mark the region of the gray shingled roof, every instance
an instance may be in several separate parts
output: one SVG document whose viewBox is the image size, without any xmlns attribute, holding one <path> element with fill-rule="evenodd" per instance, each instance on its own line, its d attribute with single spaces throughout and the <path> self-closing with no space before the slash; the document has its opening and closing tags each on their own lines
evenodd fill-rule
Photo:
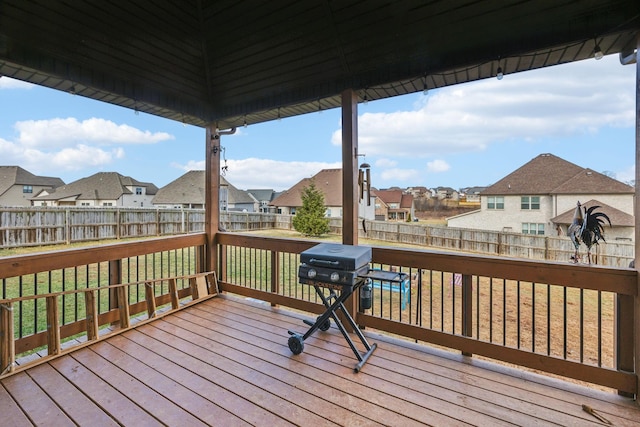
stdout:
<svg viewBox="0 0 640 427">
<path fill-rule="evenodd" d="M 125 186 L 135 186 L 146 187 L 146 191 L 148 195 L 154 195 L 158 190 L 154 184 L 141 182 L 134 179 L 115 172 L 100 172 L 95 174 L 56 188 L 48 195 L 37 197 L 38 200 L 58 200 L 73 197 L 77 200 L 116 200 L 125 194 L 133 194 Z"/>
<path fill-rule="evenodd" d="M 601 208 L 596 209 L 596 212 L 601 212 L 607 215 L 611 221 L 612 227 L 618 227 L 622 226 L 627 227 L 632 227 L 635 225 L 634 218 L 635 217 L 608 205 L 593 199 L 581 204 L 584 207 L 589 208 L 595 205 L 601 206 Z M 575 210 L 575 207 L 549 220 L 553 223 L 557 224 L 568 225 L 572 223 Z M 608 228 L 608 223 L 605 224 Z"/>
<path fill-rule="evenodd" d="M 152 200 L 152 204 L 199 204 L 203 205 L 205 201 L 205 172 L 192 170 L 179 177 L 165 186 L 159 189 L 156 195 Z"/>
<path fill-rule="evenodd" d="M 199 170 L 191 170 L 160 189 L 152 200 L 152 204 L 205 204 L 205 171 Z M 247 192 L 236 188 L 228 182 L 222 175 L 220 178 L 220 184 L 228 187 L 228 204 L 256 203 L 254 197 Z"/>
<path fill-rule="evenodd" d="M 507 176 L 482 191 L 480 195 L 516 195 L 520 194 L 537 195 L 564 194 L 630 194 L 634 192 L 633 187 L 592 170 L 583 168 L 551 154 L 541 154 Z"/>
<path fill-rule="evenodd" d="M 26 185 L 47 187 L 54 188 L 65 184 L 60 178 L 53 177 L 37 176 L 18 166 L 0 166 L 0 194 L 2 194 L 14 185 Z"/>
</svg>

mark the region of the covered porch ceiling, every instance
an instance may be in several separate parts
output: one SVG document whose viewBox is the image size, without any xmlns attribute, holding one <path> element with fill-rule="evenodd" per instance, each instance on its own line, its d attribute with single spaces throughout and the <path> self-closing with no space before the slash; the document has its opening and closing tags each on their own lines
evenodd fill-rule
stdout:
<svg viewBox="0 0 640 427">
<path fill-rule="evenodd" d="M 137 1 L 7 0 L 0 2 L 0 74 L 197 126 L 216 124 L 222 129 L 272 120 L 341 106 L 341 91 L 353 88 L 361 100 L 374 100 L 492 77 L 500 67 L 507 74 L 591 58 L 597 45 L 606 54 L 632 55 L 636 45 L 636 34 L 640 27 L 640 3 L 636 0 L 523 0 L 516 1 L 442 0 L 383 1 L 379 0 L 309 0 L 253 1 L 223 0 Z"/>
</svg>

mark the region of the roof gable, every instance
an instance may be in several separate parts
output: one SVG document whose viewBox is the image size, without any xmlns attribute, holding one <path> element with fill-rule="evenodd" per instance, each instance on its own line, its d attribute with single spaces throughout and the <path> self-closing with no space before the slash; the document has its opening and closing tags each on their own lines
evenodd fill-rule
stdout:
<svg viewBox="0 0 640 427">
<path fill-rule="evenodd" d="M 284 191 L 269 204 L 276 206 L 296 207 L 302 206 L 302 192 L 313 181 L 317 189 L 323 194 L 324 198 L 325 206 L 342 206 L 342 169 L 323 169 L 311 178 L 304 178 L 289 189 Z"/>
<path fill-rule="evenodd" d="M 616 193 L 629 194 L 634 193 L 634 188 L 615 179 L 587 168 L 586 168 L 554 189 L 553 194 L 607 194 Z"/>
<path fill-rule="evenodd" d="M 479 194 L 484 195 L 519 195 L 523 194 L 532 195 L 567 194 L 634 193 L 633 188 L 621 182 L 589 169 L 583 168 L 554 155 L 546 153 L 538 156 L 489 187 Z"/>
<path fill-rule="evenodd" d="M 399 207 L 402 200 L 403 195 L 402 190 L 378 190 L 376 195 L 388 205 L 394 203 L 398 204 Z"/>
<path fill-rule="evenodd" d="M 59 178 L 53 177 L 37 176 L 18 166 L 0 166 L 0 195 L 2 194 L 15 185 L 25 185 L 38 186 L 52 188 L 59 186 L 64 185 L 64 181 Z"/>
<path fill-rule="evenodd" d="M 486 188 L 481 194 L 486 195 L 529 194 L 549 194 L 556 188 L 583 170 L 581 167 L 551 154 L 541 154 L 494 184 Z"/>
<path fill-rule="evenodd" d="M 35 198 L 43 200 L 61 200 L 67 198 L 73 198 L 76 200 L 116 200 L 125 194 L 133 194 L 126 186 L 134 186 L 149 187 L 149 183 L 143 183 L 115 172 L 100 172 L 93 175 L 78 180 L 68 184 L 57 187 L 47 195 L 43 195 Z M 158 188 L 151 184 L 151 189 Z"/>
<path fill-rule="evenodd" d="M 159 189 L 151 204 L 181 204 L 204 205 L 205 201 L 205 171 L 201 170 L 191 170 L 176 179 L 160 189 Z M 254 203 L 257 201 L 248 192 L 238 189 L 227 181 L 224 177 L 220 176 L 220 185 L 227 188 L 227 203 L 231 204 L 248 203 Z"/>
<path fill-rule="evenodd" d="M 601 207 L 595 211 L 605 213 L 611 221 L 611 227 L 619 227 L 623 226 L 628 227 L 633 227 L 635 223 L 633 216 L 611 206 L 593 199 L 581 204 L 585 208 L 589 208 L 597 205 Z M 572 223 L 575 207 L 568 210 L 555 217 L 550 219 L 551 223 L 558 224 L 567 225 Z"/>
</svg>

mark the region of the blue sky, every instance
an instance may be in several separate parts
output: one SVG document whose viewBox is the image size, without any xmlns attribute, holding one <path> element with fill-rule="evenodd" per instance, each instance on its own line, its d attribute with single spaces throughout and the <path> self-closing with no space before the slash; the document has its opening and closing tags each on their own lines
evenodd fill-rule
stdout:
<svg viewBox="0 0 640 427">
<path fill-rule="evenodd" d="M 542 153 L 551 153 L 583 167 L 612 174 L 622 182 L 634 180 L 635 143 L 635 65 L 621 66 L 616 54 L 597 61 L 593 59 L 529 72 L 506 75 L 502 80 L 492 79 L 359 105 L 359 151 L 367 156 L 361 159 L 372 165 L 372 185 L 378 188 L 418 186 L 449 186 L 455 188 L 490 185 Z M 116 172 L 162 187 L 192 169 L 204 169 L 205 130 L 100 102 L 2 77 L 0 81 L 0 165 L 18 165 L 37 175 L 60 177 L 66 183 L 100 172 Z M 269 188 L 281 191 L 325 168 L 341 167 L 340 130 L 340 109 L 239 128 L 236 134 L 221 138 L 228 171 L 224 177 L 239 189 Z"/>
</svg>

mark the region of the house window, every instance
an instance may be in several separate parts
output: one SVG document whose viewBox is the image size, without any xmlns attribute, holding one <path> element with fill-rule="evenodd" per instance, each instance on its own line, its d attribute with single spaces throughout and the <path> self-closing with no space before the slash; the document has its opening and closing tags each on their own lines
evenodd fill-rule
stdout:
<svg viewBox="0 0 640 427">
<path fill-rule="evenodd" d="M 494 210 L 503 210 L 504 208 L 504 197 L 500 196 L 489 196 L 487 200 L 487 209 Z"/>
<path fill-rule="evenodd" d="M 33 187 L 30 185 L 24 185 L 23 188 L 23 193 L 33 193 Z"/>
<path fill-rule="evenodd" d="M 81 202 L 80 206 L 90 206 L 90 203 L 88 202 Z"/>
<path fill-rule="evenodd" d="M 136 195 L 141 195 L 143 194 L 142 189 L 141 187 L 136 187 L 135 192 Z"/>
<path fill-rule="evenodd" d="M 525 234 L 532 234 L 543 235 L 545 234 L 544 229 L 544 223 L 522 223 L 522 233 Z"/>
<path fill-rule="evenodd" d="M 106 202 L 101 205 L 105 206 L 113 206 L 113 203 L 109 202 Z"/>
<path fill-rule="evenodd" d="M 538 196 L 522 196 L 521 199 L 521 209 L 524 210 L 539 210 L 540 208 L 540 197 Z"/>
</svg>

